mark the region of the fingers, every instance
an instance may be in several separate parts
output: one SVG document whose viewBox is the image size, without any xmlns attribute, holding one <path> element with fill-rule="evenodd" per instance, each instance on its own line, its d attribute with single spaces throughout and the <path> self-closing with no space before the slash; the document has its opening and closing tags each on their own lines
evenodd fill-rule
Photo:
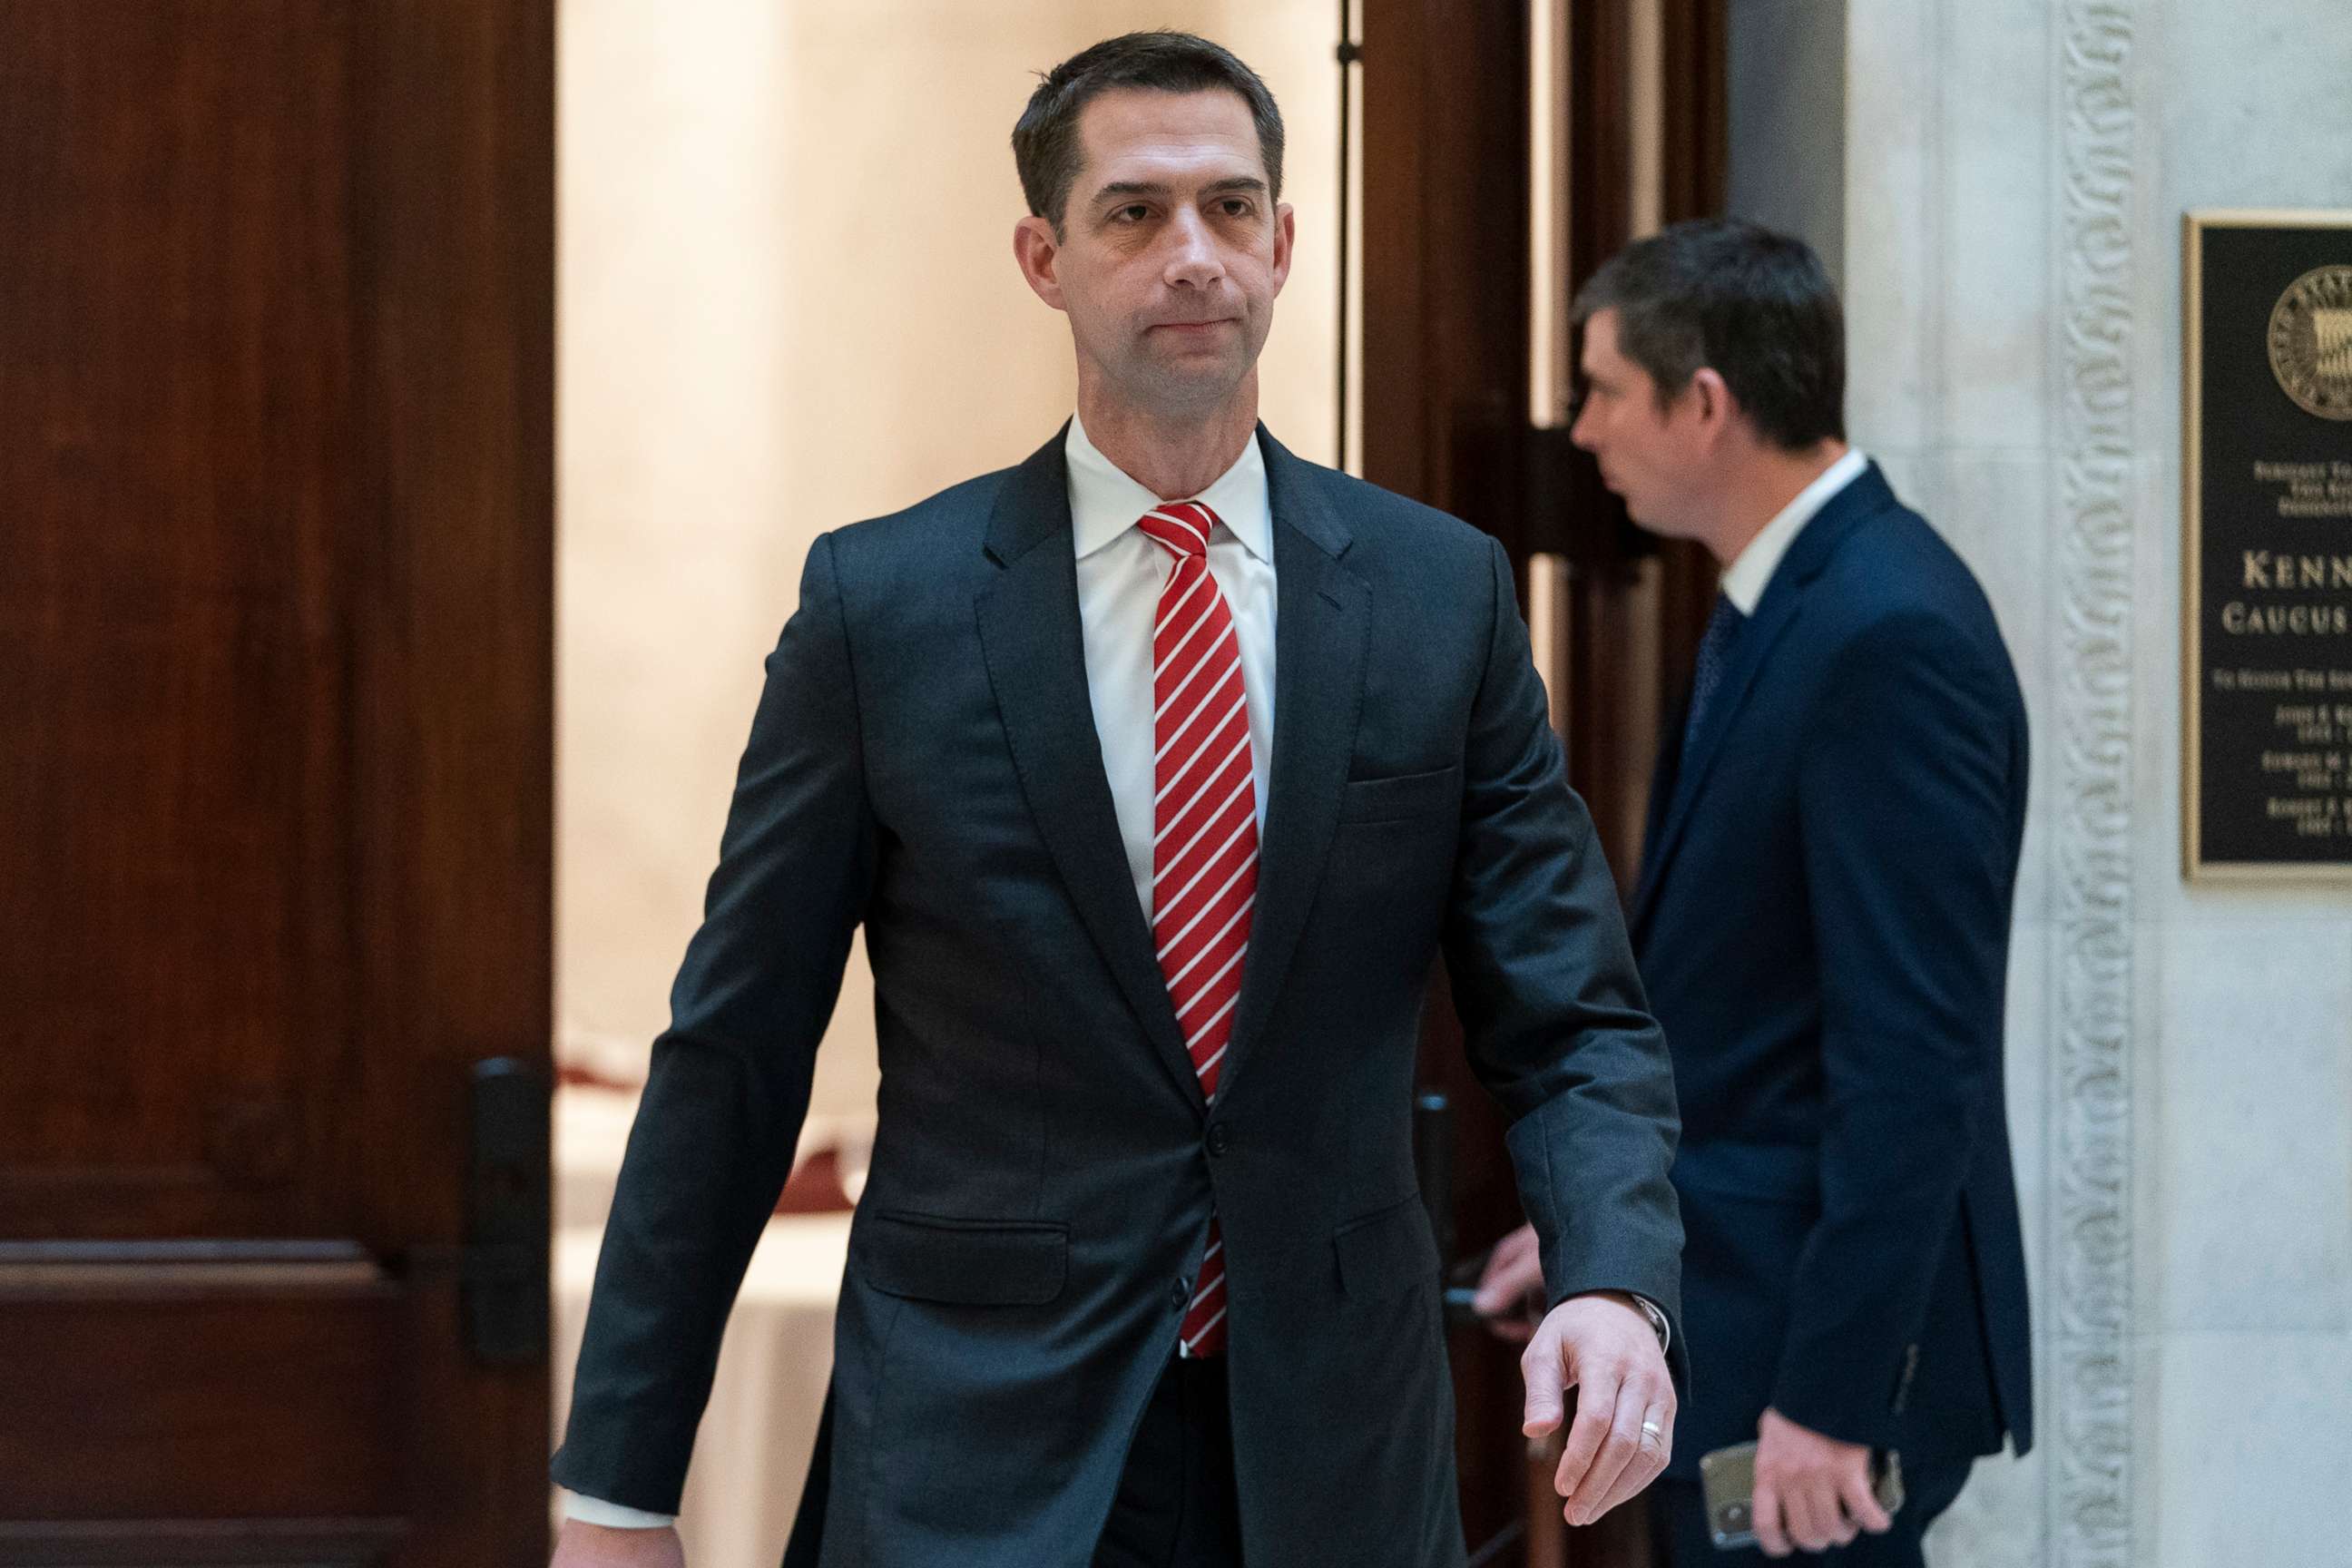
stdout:
<svg viewBox="0 0 2352 1568">
<path fill-rule="evenodd" d="M 1874 1534 L 1885 1534 L 1892 1529 L 1892 1520 L 1877 1501 L 1865 1464 L 1860 1470 L 1847 1472 L 1840 1480 L 1838 1494 L 1847 1518 L 1861 1530 Z"/>
<path fill-rule="evenodd" d="M 1662 1472 L 1670 1453 L 1671 1389 L 1652 1388 L 1649 1377 L 1630 1377 L 1620 1392 L 1616 1420 L 1609 1441 L 1586 1482 L 1570 1500 L 1570 1522 L 1588 1525 L 1640 1493 Z M 1612 1457 L 1622 1452 L 1624 1458 L 1611 1475 Z"/>
<path fill-rule="evenodd" d="M 1835 1492 L 1824 1478 L 1816 1476 L 1786 1485 L 1781 1496 L 1790 1538 L 1798 1548 L 1808 1552 L 1818 1552 L 1850 1543 L 1855 1531 L 1837 1506 Z"/>
<path fill-rule="evenodd" d="M 1657 1468 L 1661 1473 L 1672 1458 L 1676 1414 L 1670 1382 L 1662 1393 L 1654 1394 L 1644 1412 L 1641 1436 L 1643 1447 L 1654 1456 Z"/>
<path fill-rule="evenodd" d="M 1768 1408 L 1759 1421 L 1753 1506 L 1759 1542 L 1770 1555 L 1784 1555 L 1790 1548 L 1816 1553 L 1851 1544 L 1864 1529 L 1884 1533 L 1893 1523 L 1871 1493 L 1869 1448 L 1811 1431 Z"/>
<path fill-rule="evenodd" d="M 1555 1488 L 1564 1500 L 1563 1516 L 1571 1524 L 1588 1524 L 1648 1484 L 1663 1468 L 1670 1452 L 1675 1398 L 1665 1362 L 1647 1322 L 1629 1302 L 1609 1292 L 1590 1292 L 1572 1298 L 1555 1308 L 1521 1359 L 1532 1413 L 1540 1396 L 1550 1420 L 1540 1427 L 1531 1417 L 1526 1430 L 1532 1436 L 1557 1429 L 1564 1406 L 1566 1385 L 1576 1388 L 1576 1405 L 1555 1474 Z"/>
<path fill-rule="evenodd" d="M 1578 1497 L 1612 1437 L 1621 1385 L 1621 1375 L 1612 1368 L 1596 1367 L 1584 1371 L 1579 1381 L 1575 1418 L 1570 1426 L 1555 1479 L 1555 1489 L 1564 1500 Z M 1571 1522 L 1583 1522 L 1575 1519 L 1570 1510 Z"/>
<path fill-rule="evenodd" d="M 1670 1383 L 1656 1388 L 1644 1401 L 1642 1417 L 1636 1427 L 1636 1457 L 1622 1474 L 1609 1496 L 1604 1497 L 1595 1514 L 1604 1513 L 1639 1495 L 1663 1473 L 1671 1458 L 1675 1411 Z"/>
<path fill-rule="evenodd" d="M 1524 1226 L 1506 1236 L 1494 1248 L 1483 1271 L 1473 1304 L 1478 1314 L 1490 1317 L 1512 1312 L 1530 1291 L 1541 1289 L 1539 1247 L 1532 1226 Z"/>
<path fill-rule="evenodd" d="M 1750 1508 L 1755 1513 L 1758 1546 L 1764 1550 L 1764 1556 L 1789 1556 L 1794 1552 L 1826 1552 L 1853 1540 L 1853 1534 L 1839 1541 L 1833 1528 L 1822 1525 L 1821 1499 L 1801 1483 L 1790 1483 L 1786 1491 L 1759 1477 Z M 1829 1515 L 1845 1523 L 1832 1499 Z"/>
<path fill-rule="evenodd" d="M 1781 1500 L 1775 1485 L 1759 1475 L 1755 1482 L 1751 1501 L 1752 1522 L 1760 1548 L 1768 1557 L 1781 1558 L 1790 1555 L 1793 1548 L 1783 1521 Z"/>
<path fill-rule="evenodd" d="M 1586 1525 L 1605 1511 L 1612 1493 L 1629 1465 L 1634 1464 L 1641 1452 L 1640 1424 L 1648 1401 L 1630 1379 L 1619 1386 L 1605 1438 L 1582 1479 L 1570 1489 L 1563 1489 L 1564 1516 L 1570 1524 Z"/>
<path fill-rule="evenodd" d="M 1797 1547 L 1807 1552 L 1820 1552 L 1852 1544 L 1863 1531 L 1884 1534 L 1892 1528 L 1892 1520 L 1877 1503 L 1871 1489 L 1867 1460 L 1859 1457 L 1854 1464 L 1811 1469 L 1781 1480 L 1779 1490 L 1787 1519 L 1788 1534 Z"/>
<path fill-rule="evenodd" d="M 1818 1552 L 1850 1544 L 1860 1531 L 1841 1507 L 1836 1481 L 1827 1471 L 1811 1470 L 1782 1475 L 1769 1481 L 1759 1475 L 1756 1489 L 1759 1498 L 1769 1491 L 1775 1498 L 1789 1544 L 1802 1552 Z M 1755 1507 L 1760 1520 L 1763 1509 L 1759 1501 Z"/>
</svg>

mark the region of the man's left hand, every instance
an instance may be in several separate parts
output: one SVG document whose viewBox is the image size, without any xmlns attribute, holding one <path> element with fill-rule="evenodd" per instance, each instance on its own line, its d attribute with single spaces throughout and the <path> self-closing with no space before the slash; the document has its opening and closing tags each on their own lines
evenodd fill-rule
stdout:
<svg viewBox="0 0 2352 1568">
<path fill-rule="evenodd" d="M 1646 1315 L 1624 1293 L 1611 1291 L 1571 1297 L 1551 1310 L 1537 1329 L 1521 1359 L 1526 1389 L 1524 1434 L 1547 1436 L 1562 1424 L 1568 1388 L 1577 1390 L 1576 1411 L 1554 1481 L 1569 1524 L 1587 1525 L 1637 1494 L 1662 1472 L 1670 1457 L 1677 1401 L 1658 1337 Z"/>
<path fill-rule="evenodd" d="M 1759 1421 L 1752 1511 L 1759 1546 L 1769 1557 L 1786 1557 L 1794 1549 L 1814 1553 L 1851 1543 L 1861 1531 L 1885 1534 L 1893 1522 L 1877 1502 L 1871 1479 L 1871 1448 L 1826 1437 L 1767 1408 Z"/>
</svg>

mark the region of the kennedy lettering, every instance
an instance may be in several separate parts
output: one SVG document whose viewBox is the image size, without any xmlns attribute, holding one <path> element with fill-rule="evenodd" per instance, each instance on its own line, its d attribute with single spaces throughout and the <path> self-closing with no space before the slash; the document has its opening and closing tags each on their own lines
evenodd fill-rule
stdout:
<svg viewBox="0 0 2352 1568">
<path fill-rule="evenodd" d="M 2290 555 L 2251 550 L 2243 552 L 2242 584 L 2246 589 L 2275 590 L 2352 588 L 2352 553 L 2335 555 Z"/>
</svg>

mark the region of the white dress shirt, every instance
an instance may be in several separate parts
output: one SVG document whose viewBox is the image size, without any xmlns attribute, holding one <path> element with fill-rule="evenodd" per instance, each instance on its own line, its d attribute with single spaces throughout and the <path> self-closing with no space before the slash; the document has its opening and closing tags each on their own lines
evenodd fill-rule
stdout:
<svg viewBox="0 0 2352 1568">
<path fill-rule="evenodd" d="M 1097 733 L 1129 868 L 1145 918 L 1152 916 L 1155 776 L 1153 637 L 1160 590 L 1174 565 L 1173 557 L 1133 525 L 1160 500 L 1096 449 L 1075 416 L 1065 444 L 1085 662 Z M 1263 454 L 1254 435 L 1232 467 L 1194 499 L 1212 510 L 1222 525 L 1212 533 L 1207 564 L 1235 620 L 1255 768 L 1257 822 L 1263 835 L 1272 751 L 1276 598 L 1269 492 Z M 659 1528 L 674 1518 L 572 1493 L 565 1501 L 568 1515 L 587 1522 L 626 1528 Z"/>
<path fill-rule="evenodd" d="M 1133 525 L 1160 500 L 1099 452 L 1074 416 L 1066 445 L 1086 670 L 1102 758 L 1138 898 L 1148 921 L 1152 912 L 1155 771 L 1153 637 L 1161 589 L 1174 566 L 1174 557 Z M 1258 828 L 1263 837 L 1273 751 L 1276 598 L 1269 494 L 1263 454 L 1254 436 L 1233 466 L 1194 499 L 1213 511 L 1222 525 L 1212 532 L 1207 565 L 1235 621 L 1253 756 Z"/>
<path fill-rule="evenodd" d="M 1776 514 L 1722 574 L 1719 588 L 1743 616 L 1752 616 L 1774 573 L 1803 528 L 1830 500 L 1868 468 L 1868 459 L 1859 451 L 1851 447 Z"/>
</svg>

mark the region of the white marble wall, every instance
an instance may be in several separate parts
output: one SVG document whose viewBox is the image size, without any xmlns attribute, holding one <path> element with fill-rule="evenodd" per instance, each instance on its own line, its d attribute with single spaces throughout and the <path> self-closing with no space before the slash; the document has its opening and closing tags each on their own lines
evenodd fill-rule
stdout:
<svg viewBox="0 0 2352 1568">
<path fill-rule="evenodd" d="M 2011 971 L 2011 1100 L 2036 1291 L 2042 1445 L 2030 1458 L 1987 1464 L 1930 1547 L 1939 1565 L 2096 1564 L 2125 1568 L 2352 1563 L 2340 1520 L 2352 1489 L 2352 892 L 2189 888 L 2179 878 L 2179 221 L 2188 207 L 2352 205 L 2352 10 L 2333 0 L 1771 0 L 1811 26 L 1842 16 L 1845 54 L 1843 228 L 1815 239 L 1842 252 L 1852 349 L 1852 432 L 1972 563 L 1995 601 L 2027 690 L 2040 757 Z"/>
<path fill-rule="evenodd" d="M 1843 285 L 1845 184 L 1845 37 L 1849 0 L 1727 0 L 1727 191 L 1731 211 L 1773 228 L 1811 236 L 1832 279 Z"/>
</svg>

